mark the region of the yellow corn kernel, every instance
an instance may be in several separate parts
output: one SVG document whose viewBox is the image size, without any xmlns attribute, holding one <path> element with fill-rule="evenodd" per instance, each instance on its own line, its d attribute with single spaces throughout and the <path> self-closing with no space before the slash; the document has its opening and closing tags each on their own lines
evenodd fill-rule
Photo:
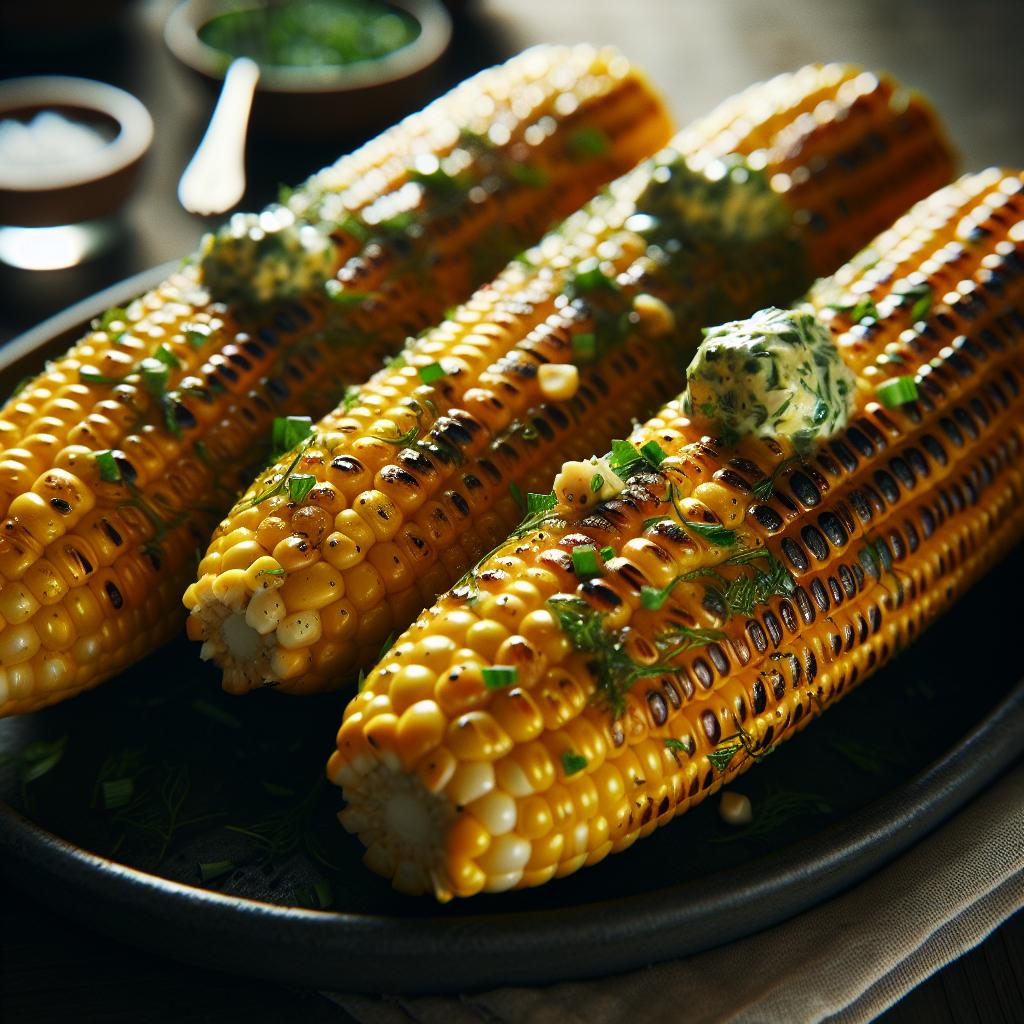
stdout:
<svg viewBox="0 0 1024 1024">
<path fill-rule="evenodd" d="M 495 783 L 495 772 L 492 764 L 487 761 L 477 761 L 473 762 L 458 762 L 445 787 L 445 794 L 456 808 L 465 806 L 479 799 L 494 789 Z"/>
<path fill-rule="evenodd" d="M 408 589 L 414 584 L 414 578 L 411 568 L 396 544 L 387 542 L 374 545 L 367 554 L 367 560 L 378 572 L 383 580 L 385 589 L 388 594 L 396 594 Z M 416 605 L 418 610 L 419 601 L 417 596 Z"/>
<path fill-rule="evenodd" d="M 376 541 L 390 541 L 402 525 L 402 515 L 391 500 L 382 492 L 375 490 L 366 490 L 353 499 L 352 509 L 370 529 Z"/>
<path fill-rule="evenodd" d="M 224 552 L 219 567 L 220 571 L 235 569 L 247 570 L 264 555 L 263 550 L 255 540 L 245 540 L 227 547 Z"/>
<path fill-rule="evenodd" d="M 13 625 L 20 624 L 32 618 L 41 606 L 39 601 L 34 595 L 28 585 L 23 582 L 9 582 L 0 587 L 0 614 L 4 621 Z"/>
<path fill-rule="evenodd" d="M 6 668 L 25 662 L 34 657 L 40 647 L 40 639 L 37 632 L 30 623 L 23 623 L 18 625 L 11 625 L 0 631 L 0 665 Z"/>
<path fill-rule="evenodd" d="M 256 530 L 256 541 L 264 551 L 273 551 L 276 546 L 290 536 L 291 532 L 288 521 L 277 515 L 267 515 L 259 524 Z"/>
<path fill-rule="evenodd" d="M 226 606 L 235 610 L 240 610 L 248 596 L 248 590 L 245 573 L 242 569 L 233 569 L 226 572 L 220 573 L 213 582 L 213 592 L 216 598 Z"/>
<path fill-rule="evenodd" d="M 77 635 L 72 619 L 66 609 L 59 605 L 47 609 L 34 623 L 39 633 L 42 646 L 48 650 L 65 650 L 71 648 Z"/>
<path fill-rule="evenodd" d="M 289 610 L 318 610 L 346 595 L 343 577 L 336 569 L 324 562 L 319 562 L 288 574 L 287 579 L 279 592 Z"/>
<path fill-rule="evenodd" d="M 279 624 L 276 631 L 276 635 L 279 645 L 289 651 L 313 645 L 320 639 L 322 632 L 320 617 L 316 611 L 310 610 L 304 610 L 292 614 L 283 619 Z"/>
<path fill-rule="evenodd" d="M 553 820 L 548 802 L 542 797 L 538 795 L 531 795 L 520 802 L 516 824 L 516 831 L 525 838 L 531 840 L 535 840 L 541 838 L 549 833 L 553 827 Z"/>
<path fill-rule="evenodd" d="M 415 764 L 427 753 L 440 745 L 445 737 L 446 720 L 435 701 L 423 699 L 401 710 L 396 731 L 397 748 L 404 765 L 408 768 Z"/>
<path fill-rule="evenodd" d="M 449 725 L 447 732 L 447 742 L 454 755 L 461 760 L 482 760 L 493 761 L 507 753 L 512 747 L 512 740 L 489 714 L 478 709 L 462 714 Z"/>
<path fill-rule="evenodd" d="M 251 563 L 245 572 L 245 584 L 252 591 L 258 592 L 278 588 L 285 583 L 285 571 L 271 556 L 263 555 Z"/>
<path fill-rule="evenodd" d="M 38 494 L 30 491 L 20 494 L 14 498 L 9 507 L 8 512 L 10 519 L 23 525 L 38 543 L 45 547 L 65 534 L 65 526 L 62 515 L 52 508 L 46 500 Z"/>
<path fill-rule="evenodd" d="M 272 554 L 275 560 L 289 573 L 302 569 L 316 561 L 319 557 L 319 551 L 304 538 L 290 535 L 278 543 L 273 549 Z"/>
<path fill-rule="evenodd" d="M 342 572 L 344 592 L 355 608 L 361 614 L 380 606 L 384 598 L 385 590 L 384 583 L 376 569 L 367 562 L 362 562 Z"/>
<path fill-rule="evenodd" d="M 44 605 L 55 604 L 65 596 L 68 590 L 68 584 L 50 561 L 44 558 L 39 560 L 30 567 L 22 578 L 21 584 L 28 588 L 39 602 Z"/>
<path fill-rule="evenodd" d="M 357 565 L 365 556 L 365 550 L 350 537 L 339 531 L 334 531 L 328 535 L 322 545 L 321 552 L 325 561 L 339 571 L 343 571 Z"/>
<path fill-rule="evenodd" d="M 279 625 L 285 617 L 287 612 L 285 604 L 281 597 L 278 589 L 260 591 L 251 598 L 245 610 L 245 623 L 262 636 L 272 633 Z"/>
<path fill-rule="evenodd" d="M 517 808 L 515 800 L 507 793 L 499 789 L 494 790 L 470 804 L 467 808 L 482 825 L 494 836 L 504 835 L 517 826 Z"/>
<path fill-rule="evenodd" d="M 312 658 L 309 647 L 305 646 L 294 649 L 289 649 L 279 646 L 272 651 L 271 658 L 271 667 L 276 677 L 282 680 L 296 678 L 308 670 L 312 662 Z"/>
<path fill-rule="evenodd" d="M 543 716 L 530 694 L 517 685 L 512 689 L 506 690 L 496 693 L 490 703 L 489 710 L 494 719 L 517 744 L 534 740 L 542 733 L 544 726 Z"/>
<path fill-rule="evenodd" d="M 342 598 L 321 609 L 320 614 L 323 636 L 328 640 L 334 642 L 341 642 L 351 640 L 356 635 L 358 616 L 354 605 L 350 600 Z"/>
<path fill-rule="evenodd" d="M 457 767 L 458 763 L 452 754 L 444 746 L 434 748 L 422 759 L 417 768 L 417 775 L 428 792 L 436 794 L 441 792 L 448 784 Z"/>
<path fill-rule="evenodd" d="M 433 701 L 437 674 L 428 668 L 418 664 L 407 664 L 391 680 L 388 691 L 392 704 L 397 714 L 401 714 L 407 707 L 422 701 Z"/>
</svg>

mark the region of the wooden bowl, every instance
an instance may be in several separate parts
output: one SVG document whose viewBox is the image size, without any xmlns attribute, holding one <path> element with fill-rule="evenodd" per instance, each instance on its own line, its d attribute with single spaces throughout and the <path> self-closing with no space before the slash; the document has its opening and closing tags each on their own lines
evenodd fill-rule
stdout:
<svg viewBox="0 0 1024 1024">
<path fill-rule="evenodd" d="M 22 167 L 0 162 L 0 224 L 25 227 L 43 227 L 77 223 L 110 215 L 125 202 L 135 186 L 140 166 L 153 138 L 153 121 L 143 104 L 127 92 L 102 82 L 70 77 L 50 76 L 15 79 L 0 83 L 0 120 L 12 119 L 24 120 L 42 111 L 52 111 L 100 130 L 110 138 L 102 148 L 73 161 Z"/>
<path fill-rule="evenodd" d="M 451 36 L 451 18 L 440 0 L 387 0 L 388 4 L 412 16 L 420 26 L 419 36 L 407 45 L 385 56 L 343 66 L 293 67 L 262 65 L 251 117 L 251 130 L 258 135 L 299 140 L 322 140 L 379 127 L 422 105 L 419 95 L 448 46 Z M 172 11 L 165 26 L 165 41 L 172 54 L 210 88 L 219 92 L 230 57 L 199 39 L 199 30 L 218 14 L 261 6 L 258 0 L 184 0 Z"/>
</svg>

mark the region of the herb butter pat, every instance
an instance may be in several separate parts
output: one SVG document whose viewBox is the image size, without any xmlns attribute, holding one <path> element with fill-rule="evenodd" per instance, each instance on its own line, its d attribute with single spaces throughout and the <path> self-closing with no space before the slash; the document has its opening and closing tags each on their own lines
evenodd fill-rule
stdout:
<svg viewBox="0 0 1024 1024">
<path fill-rule="evenodd" d="M 801 452 L 815 442 L 833 435 L 845 426 L 855 401 L 855 378 L 842 361 L 829 330 L 807 311 L 768 308 L 743 321 L 731 322 L 708 331 L 687 371 L 688 387 L 685 399 L 686 413 L 728 444 L 747 436 L 787 439 Z"/>
<path fill-rule="evenodd" d="M 323 285 L 333 273 L 336 256 L 328 236 L 314 225 L 297 220 L 290 209 L 277 205 L 259 214 L 235 214 L 217 232 L 203 237 L 200 254 L 203 282 L 215 300 L 254 306 L 307 293 Z"/>
</svg>

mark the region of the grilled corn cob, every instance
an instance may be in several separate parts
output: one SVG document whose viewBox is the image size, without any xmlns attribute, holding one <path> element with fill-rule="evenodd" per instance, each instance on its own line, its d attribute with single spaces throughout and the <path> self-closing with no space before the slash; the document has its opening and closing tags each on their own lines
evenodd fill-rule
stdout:
<svg viewBox="0 0 1024 1024">
<path fill-rule="evenodd" d="M 788 300 L 869 240 L 884 223 L 948 178 L 950 157 L 932 115 L 922 101 L 902 96 L 892 81 L 836 65 L 804 69 L 755 88 L 679 136 L 672 149 L 630 173 L 503 273 L 436 329 L 410 344 L 399 363 L 379 372 L 261 477 L 221 524 L 186 596 L 189 633 L 224 670 L 224 688 L 239 693 L 269 681 L 292 693 L 339 685 L 374 658 L 388 634 L 403 628 L 522 517 L 516 496 L 549 479 L 566 457 L 591 451 L 674 393 L 702 323 L 752 312 L 765 302 Z"/>
<path fill-rule="evenodd" d="M 0 539 L 0 714 L 30 710 L 94 685 L 153 649 L 180 628 L 180 595 L 194 567 L 193 554 L 267 455 L 262 442 L 275 415 L 322 413 L 333 406 L 349 381 L 362 380 L 380 360 L 499 269 L 513 253 L 668 138 L 670 121 L 660 101 L 625 59 L 608 49 L 541 47 L 471 80 L 312 179 L 285 202 L 258 215 L 238 215 L 204 243 L 200 260 L 126 309 L 110 311 L 80 343 L 0 409 L 0 492 L 6 519 Z"/>
<path fill-rule="evenodd" d="M 431 890 L 441 899 L 540 884 L 620 851 L 719 789 L 877 669 L 920 632 L 1022 535 L 1024 520 L 1024 186 L 1021 174 L 992 171 L 962 179 L 913 209 L 865 254 L 811 292 L 809 307 L 828 328 L 858 386 L 853 415 L 842 432 L 798 456 L 791 445 L 748 437 L 731 448 L 697 430 L 677 400 L 632 434 L 632 464 L 621 493 L 580 513 L 556 506 L 541 524 L 523 529 L 402 635 L 347 708 L 327 772 L 349 801 L 341 822 L 364 842 L 366 863 L 408 892 Z M 894 373 L 913 378 L 918 399 L 889 408 L 877 400 Z"/>
</svg>

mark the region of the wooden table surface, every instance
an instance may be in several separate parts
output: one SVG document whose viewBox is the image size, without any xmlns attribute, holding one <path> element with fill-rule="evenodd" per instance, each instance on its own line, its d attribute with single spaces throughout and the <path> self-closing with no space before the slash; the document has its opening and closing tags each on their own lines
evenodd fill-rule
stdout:
<svg viewBox="0 0 1024 1024">
<path fill-rule="evenodd" d="M 995 163 L 1024 167 L 1024 107 L 1018 54 L 1024 33 L 1024 4 L 1017 0 L 533 0 L 472 0 L 461 5 L 455 42 L 444 72 L 447 83 L 535 42 L 610 41 L 643 65 L 667 95 L 681 124 L 751 82 L 814 60 L 850 60 L 894 72 L 902 81 L 924 91 L 942 112 L 967 170 Z M 175 184 L 208 119 L 213 100 L 179 70 L 164 50 L 159 36 L 170 0 L 135 0 L 115 34 L 88 41 L 78 49 L 59 49 L 50 41 L 28 50 L 0 37 L 0 77 L 41 73 L 78 74 L 119 84 L 141 98 L 155 118 L 157 137 L 138 192 L 125 212 L 125 238 L 114 251 L 76 270 L 33 274 L 0 268 L 0 343 L 73 302 L 131 274 L 192 251 L 205 224 L 176 205 Z M 348 1016 L 319 996 L 181 967 L 70 924 L 37 905 L 13 885 L 0 886 L 0 1019 L 14 1021 L 88 1020 L 119 1021 L 344 1021 Z M 887 1024 L 916 1021 L 994 1024 L 1024 1021 L 1024 916 L 1018 914 L 979 947 L 922 985 L 882 1018 Z M 250 185 L 242 208 L 255 208 L 272 198 L 280 182 L 297 182 L 360 140 L 348 138 L 326 146 L 249 144 Z"/>
</svg>

